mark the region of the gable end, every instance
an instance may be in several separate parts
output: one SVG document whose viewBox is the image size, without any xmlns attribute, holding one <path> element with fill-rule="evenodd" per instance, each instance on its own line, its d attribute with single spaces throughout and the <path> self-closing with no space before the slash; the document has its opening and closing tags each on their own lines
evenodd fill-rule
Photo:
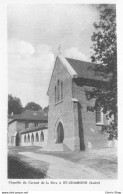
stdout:
<svg viewBox="0 0 123 194">
<path fill-rule="evenodd" d="M 65 68 L 72 78 L 77 78 L 78 76 L 76 72 L 71 66 L 65 58 L 61 55 L 61 54 L 56 57 L 56 58 L 54 67 L 52 73 L 49 85 L 47 93 L 48 96 L 49 94 L 49 89 L 53 74 L 56 64 L 57 58 L 59 58 L 59 59 L 62 63 L 62 64 Z"/>
</svg>

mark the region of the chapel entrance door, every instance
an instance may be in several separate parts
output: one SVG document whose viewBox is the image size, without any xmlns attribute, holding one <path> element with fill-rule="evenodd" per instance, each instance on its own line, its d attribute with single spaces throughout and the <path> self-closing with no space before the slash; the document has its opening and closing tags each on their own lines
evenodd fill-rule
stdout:
<svg viewBox="0 0 123 194">
<path fill-rule="evenodd" d="M 57 127 L 57 138 L 56 143 L 63 143 L 64 137 L 64 131 L 63 126 L 61 122 L 60 121 Z"/>
</svg>

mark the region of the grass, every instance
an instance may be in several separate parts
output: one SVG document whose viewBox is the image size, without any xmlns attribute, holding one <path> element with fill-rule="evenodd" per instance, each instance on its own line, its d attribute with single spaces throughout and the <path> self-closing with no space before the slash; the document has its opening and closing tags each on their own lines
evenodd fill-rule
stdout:
<svg viewBox="0 0 123 194">
<path fill-rule="evenodd" d="M 24 163 L 21 162 L 16 159 L 18 158 L 10 157 L 9 155 L 8 160 L 8 178 L 11 179 L 39 179 L 46 178 L 46 174 L 45 174 L 42 172 L 35 170 L 37 169 L 32 168 Z"/>
</svg>

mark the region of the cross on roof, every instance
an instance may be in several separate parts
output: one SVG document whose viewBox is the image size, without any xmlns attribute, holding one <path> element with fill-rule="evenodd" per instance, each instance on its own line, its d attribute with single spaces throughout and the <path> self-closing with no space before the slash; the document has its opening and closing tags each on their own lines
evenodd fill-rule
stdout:
<svg viewBox="0 0 123 194">
<path fill-rule="evenodd" d="M 61 54 L 61 45 L 59 44 L 58 50 L 58 54 Z"/>
</svg>

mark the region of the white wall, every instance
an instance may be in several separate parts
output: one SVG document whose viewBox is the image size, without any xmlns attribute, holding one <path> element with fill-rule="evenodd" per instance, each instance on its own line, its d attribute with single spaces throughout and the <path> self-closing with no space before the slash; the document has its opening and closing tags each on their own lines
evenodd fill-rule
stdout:
<svg viewBox="0 0 123 194">
<path fill-rule="evenodd" d="M 21 146 L 34 146 L 32 145 L 36 146 L 40 146 L 43 147 L 47 145 L 47 138 L 48 130 L 46 129 L 44 130 L 36 131 L 36 132 L 32 132 L 25 134 L 22 134 L 21 137 Z M 41 141 L 41 133 L 45 134 L 44 135 L 44 141 Z M 36 133 L 38 134 L 39 140 L 37 143 L 36 139 Z M 34 141 L 32 144 L 32 139 L 31 138 L 33 133 L 34 137 Z M 24 141 L 24 138 L 26 134 L 26 144 Z M 30 142 L 28 142 L 28 134 L 30 138 Z"/>
</svg>

